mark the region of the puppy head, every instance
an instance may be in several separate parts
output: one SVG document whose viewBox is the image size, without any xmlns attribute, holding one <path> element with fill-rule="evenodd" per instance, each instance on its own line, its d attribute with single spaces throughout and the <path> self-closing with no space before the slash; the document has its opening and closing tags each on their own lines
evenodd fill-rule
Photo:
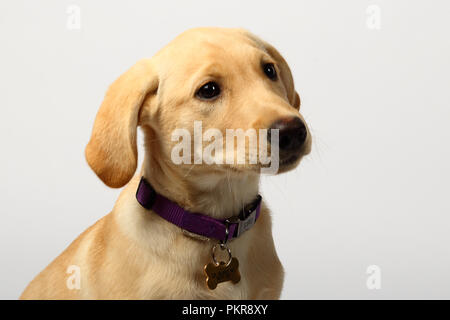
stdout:
<svg viewBox="0 0 450 320">
<path fill-rule="evenodd" d="M 258 157 L 262 139 L 267 140 L 268 136 L 261 136 L 261 129 L 278 129 L 279 141 L 280 173 L 296 167 L 302 156 L 310 152 L 311 138 L 305 122 L 299 112 L 300 98 L 295 90 L 291 72 L 285 60 L 274 47 L 241 29 L 199 28 L 187 31 L 176 38 L 152 58 L 141 60 L 113 83 L 108 90 L 96 118 L 91 139 L 86 148 L 86 158 L 91 167 L 105 184 L 112 187 L 122 187 L 134 176 L 137 164 L 136 130 L 140 124 L 146 135 L 146 148 L 153 149 L 151 158 L 158 159 L 175 170 L 183 170 L 227 172 L 257 172 L 265 164 L 257 163 L 227 163 L 226 157 L 237 158 L 239 142 L 231 149 L 226 146 L 226 130 L 254 130 L 257 134 L 257 146 L 251 144 L 248 138 L 242 147 L 247 161 L 255 148 Z M 201 132 L 207 134 L 198 138 L 205 141 L 218 140 L 217 136 L 208 136 L 208 132 L 222 133 L 224 139 L 215 142 L 223 145 L 223 152 L 213 151 L 215 159 L 222 158 L 221 163 L 197 163 L 195 158 L 205 146 L 196 144 L 195 123 L 201 123 Z M 173 151 L 179 143 L 173 136 L 174 132 L 181 129 L 191 137 L 189 143 L 192 148 L 191 164 L 174 164 Z M 271 150 L 269 134 L 268 150 Z"/>
</svg>

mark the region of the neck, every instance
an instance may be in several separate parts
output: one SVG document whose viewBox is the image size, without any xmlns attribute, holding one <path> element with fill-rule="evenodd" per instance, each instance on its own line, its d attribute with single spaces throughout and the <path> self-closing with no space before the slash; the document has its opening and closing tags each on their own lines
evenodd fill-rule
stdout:
<svg viewBox="0 0 450 320">
<path fill-rule="evenodd" d="M 152 185 L 157 192 L 168 198 L 187 210 L 204 214 L 219 219 L 225 219 L 236 215 L 247 204 L 251 202 L 256 198 L 259 188 L 259 175 L 254 173 L 213 172 L 199 172 L 193 167 L 188 167 L 176 166 L 170 162 L 162 160 L 147 154 L 144 163 L 142 174 Z"/>
</svg>

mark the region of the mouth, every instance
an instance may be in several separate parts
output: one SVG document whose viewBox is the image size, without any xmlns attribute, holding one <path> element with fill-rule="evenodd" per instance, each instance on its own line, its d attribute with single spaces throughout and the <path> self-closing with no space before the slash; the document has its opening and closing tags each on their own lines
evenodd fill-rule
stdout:
<svg viewBox="0 0 450 320">
<path fill-rule="evenodd" d="M 210 165 L 203 167 L 207 172 L 219 174 L 234 174 L 238 175 L 254 173 L 256 174 L 260 174 L 262 168 L 270 168 L 272 165 L 270 161 L 268 164 L 260 165 L 262 164 L 254 165 L 231 165 L 227 164 L 215 165 Z M 279 158 L 278 166 L 278 170 L 273 174 L 278 174 L 287 172 L 295 168 L 299 163 L 305 154 L 301 152 L 289 155 Z M 188 170 L 191 171 L 192 167 Z"/>
<path fill-rule="evenodd" d="M 310 153 L 310 147 L 306 146 L 303 146 L 300 151 L 294 154 L 289 154 L 285 156 L 280 156 L 279 167 L 279 173 L 282 173 L 290 170 L 294 168 L 298 165 L 302 158 Z"/>
<path fill-rule="evenodd" d="M 301 156 L 301 154 L 296 154 L 298 155 L 292 155 L 284 159 L 280 159 L 279 166 L 280 164 L 280 168 L 282 167 L 286 167 L 291 165 L 298 161 Z"/>
</svg>

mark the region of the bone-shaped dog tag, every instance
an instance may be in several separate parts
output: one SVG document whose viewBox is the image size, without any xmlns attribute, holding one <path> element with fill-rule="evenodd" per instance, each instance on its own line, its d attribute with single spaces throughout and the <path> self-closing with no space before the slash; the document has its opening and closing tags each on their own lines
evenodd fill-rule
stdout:
<svg viewBox="0 0 450 320">
<path fill-rule="evenodd" d="M 208 263 L 204 268 L 205 273 L 207 277 L 206 279 L 206 283 L 209 289 L 214 290 L 217 286 L 217 284 L 222 282 L 231 281 L 235 284 L 239 282 L 241 277 L 239 271 L 239 263 L 237 259 L 233 257 L 227 267 L 227 262 L 221 262 L 217 265 L 214 263 Z"/>
</svg>

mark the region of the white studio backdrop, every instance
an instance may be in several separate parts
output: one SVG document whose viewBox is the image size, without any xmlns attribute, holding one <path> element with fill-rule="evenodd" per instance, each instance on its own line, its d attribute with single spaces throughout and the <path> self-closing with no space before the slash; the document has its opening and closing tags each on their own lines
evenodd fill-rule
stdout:
<svg viewBox="0 0 450 320">
<path fill-rule="evenodd" d="M 283 299 L 339 299 L 450 298 L 450 196 L 450 127 L 450 38 L 449 1 L 364 0 L 344 1 L 320 0 L 306 1 L 35 1 L 0 1 L 0 151 L 0 299 L 16 299 L 30 280 L 84 230 L 111 210 L 120 191 L 106 188 L 85 163 L 84 153 L 95 115 L 108 85 L 141 57 L 149 57 L 178 34 L 189 28 L 199 26 L 243 27 L 260 36 L 278 48 L 290 64 L 302 102 L 302 111 L 314 135 L 313 152 L 295 171 L 275 177 L 263 177 L 261 190 L 273 213 L 275 243 L 286 272 Z"/>
</svg>

